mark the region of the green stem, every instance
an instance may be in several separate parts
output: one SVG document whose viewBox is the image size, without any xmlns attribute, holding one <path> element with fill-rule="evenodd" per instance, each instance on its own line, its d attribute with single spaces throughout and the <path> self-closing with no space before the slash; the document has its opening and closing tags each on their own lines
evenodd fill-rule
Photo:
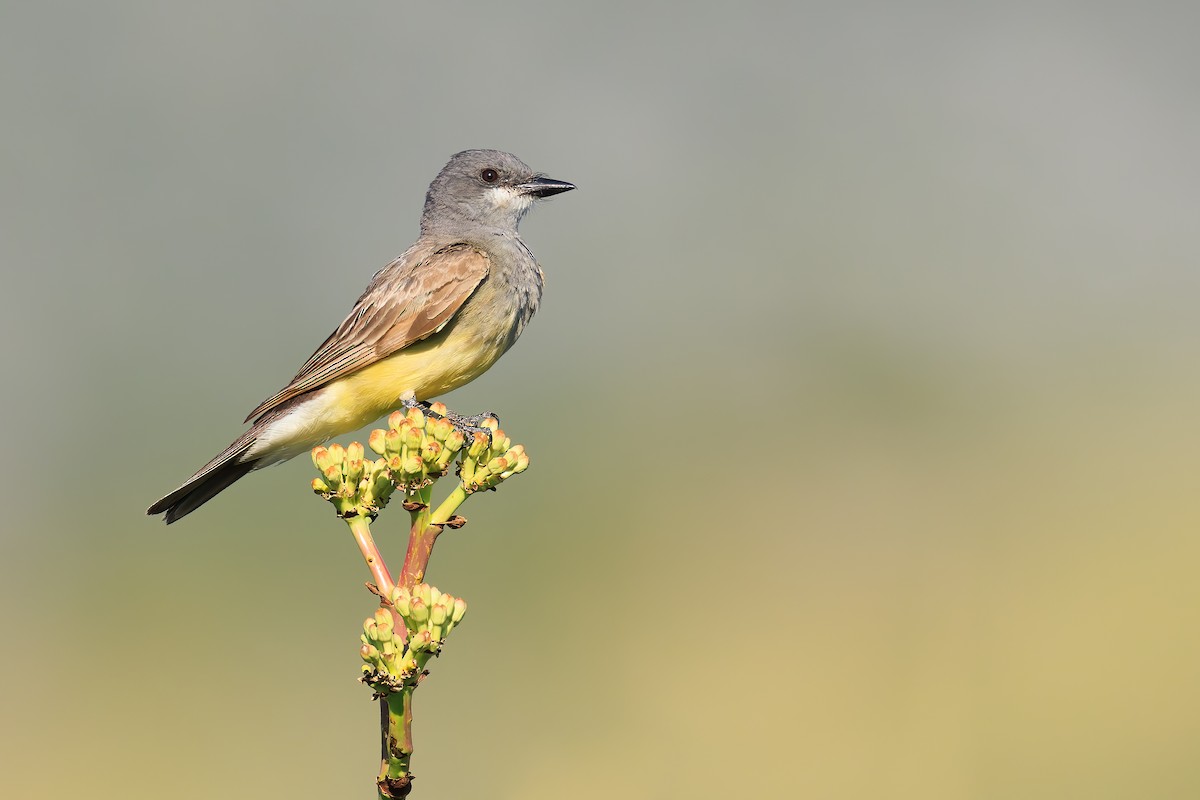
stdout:
<svg viewBox="0 0 1200 800">
<path fill-rule="evenodd" d="M 413 747 L 411 730 L 412 714 L 412 694 L 416 684 L 407 686 L 398 694 L 391 694 L 380 700 L 383 719 L 383 756 L 377 786 L 381 800 L 390 800 L 407 796 L 411 788 L 412 777 L 409 769 Z"/>
<path fill-rule="evenodd" d="M 442 525 L 446 523 L 469 496 L 469 495 L 460 484 L 431 515 L 430 523 L 434 525 Z"/>
</svg>

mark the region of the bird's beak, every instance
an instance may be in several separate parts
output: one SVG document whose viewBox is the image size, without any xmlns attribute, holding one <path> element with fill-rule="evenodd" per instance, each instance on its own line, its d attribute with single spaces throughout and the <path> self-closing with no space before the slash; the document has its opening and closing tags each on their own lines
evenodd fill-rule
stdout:
<svg viewBox="0 0 1200 800">
<path fill-rule="evenodd" d="M 575 189 L 574 184 L 545 177 L 537 176 L 522 184 L 517 187 L 520 191 L 538 198 L 544 198 Z"/>
</svg>

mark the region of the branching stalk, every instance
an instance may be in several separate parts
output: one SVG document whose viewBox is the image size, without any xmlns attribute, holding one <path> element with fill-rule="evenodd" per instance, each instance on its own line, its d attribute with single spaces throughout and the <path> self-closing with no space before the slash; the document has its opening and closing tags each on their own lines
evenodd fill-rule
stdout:
<svg viewBox="0 0 1200 800">
<path fill-rule="evenodd" d="M 380 800 L 406 797 L 412 789 L 412 700 L 430 659 L 440 653 L 446 637 L 465 615 L 466 603 L 424 582 L 434 545 L 445 527 L 460 528 L 467 521 L 455 513 L 474 492 L 496 488 L 502 481 L 525 470 L 530 462 L 522 446 L 513 444 L 493 420 L 485 418 L 483 425 L 491 435 L 475 431 L 470 439 L 446 418 L 446 407 L 436 402 L 428 415 L 416 407 L 390 415 L 387 430 L 373 430 L 368 445 L 380 458 L 370 461 L 360 443 L 315 448 L 312 458 L 321 476 L 312 483 L 313 490 L 333 504 L 351 532 L 370 571 L 381 606 L 364 624 L 360 654 L 364 662 L 362 680 L 372 688 L 380 702 L 382 750 L 377 785 Z M 410 514 L 409 538 L 403 566 L 395 581 L 372 537 L 370 525 L 398 489 Z M 456 460 L 460 481 L 436 509 L 432 506 L 434 484 L 450 471 Z"/>
</svg>

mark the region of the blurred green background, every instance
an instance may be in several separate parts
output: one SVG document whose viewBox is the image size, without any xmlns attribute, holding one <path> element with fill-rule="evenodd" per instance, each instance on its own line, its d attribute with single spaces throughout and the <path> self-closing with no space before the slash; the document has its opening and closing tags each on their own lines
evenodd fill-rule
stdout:
<svg viewBox="0 0 1200 800">
<path fill-rule="evenodd" d="M 0 794 L 14 798 L 370 797 L 378 747 L 376 710 L 355 678 L 367 574 L 344 528 L 308 490 L 311 468 L 301 460 L 255 475 L 169 530 L 142 511 L 238 434 L 244 413 L 284 383 L 345 313 L 372 273 L 412 242 L 426 183 L 456 150 L 500 147 L 581 188 L 535 210 L 522 229 L 548 277 L 542 310 L 517 347 L 486 377 L 445 399 L 460 410 L 496 409 L 534 458 L 529 474 L 464 509 L 473 523 L 438 546 L 429 578 L 471 602 L 471 613 L 417 699 L 416 798 L 1103 798 L 1200 796 L 1199 540 L 1200 112 L 1196 7 L 1183 4 L 742 3 L 708 7 L 681 4 L 125 2 L 4 3 L 0 25 L 0 288 L 6 497 L 0 540 Z M 397 559 L 402 513 L 375 526 Z"/>
</svg>

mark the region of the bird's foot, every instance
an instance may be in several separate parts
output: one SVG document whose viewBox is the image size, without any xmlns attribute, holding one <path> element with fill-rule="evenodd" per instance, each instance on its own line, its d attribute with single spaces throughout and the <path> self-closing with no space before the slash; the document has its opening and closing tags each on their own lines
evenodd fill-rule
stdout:
<svg viewBox="0 0 1200 800">
<path fill-rule="evenodd" d="M 499 415 L 493 412 L 487 411 L 472 415 L 461 415 L 448 409 L 443 403 L 416 400 L 412 395 L 406 395 L 400 399 L 402 405 L 407 411 L 415 408 L 430 416 L 449 420 L 454 427 L 461 432 L 467 441 L 471 441 L 476 433 L 483 433 L 490 447 L 493 439 L 492 433 L 499 427 Z"/>
</svg>

